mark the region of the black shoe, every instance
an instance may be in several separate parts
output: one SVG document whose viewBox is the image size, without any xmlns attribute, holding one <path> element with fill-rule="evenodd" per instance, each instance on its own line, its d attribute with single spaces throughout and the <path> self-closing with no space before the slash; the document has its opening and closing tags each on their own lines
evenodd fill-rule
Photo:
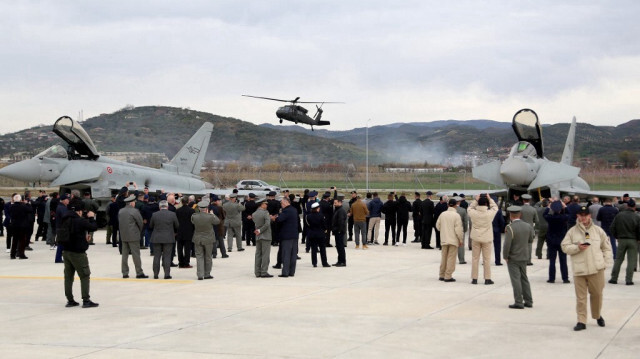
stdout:
<svg viewBox="0 0 640 359">
<path fill-rule="evenodd" d="M 334 245 L 329 244 L 325 247 L 330 248 L 334 247 L 332 246 Z"/>
<path fill-rule="evenodd" d="M 203 280 L 203 278 L 202 277 L 198 277 L 198 280 Z"/>
<path fill-rule="evenodd" d="M 472 284 L 477 285 L 478 283 L 477 284 L 477 279 L 472 279 L 471 285 Z"/>
<path fill-rule="evenodd" d="M 492 285 L 495 283 L 490 279 L 486 279 L 484 284 L 487 285 Z"/>
<path fill-rule="evenodd" d="M 204 279 L 213 279 L 214 277 L 209 275 L 207 276 L 205 276 Z M 169 279 L 171 278 L 170 276 Z M 166 277 L 165 279 L 167 279 Z"/>
<path fill-rule="evenodd" d="M 169 279 L 173 279 L 172 278 L 171 276 L 166 276 L 165 274 L 164 278 L 165 280 Z"/>
<path fill-rule="evenodd" d="M 317 268 L 317 264 L 313 264 L 314 269 L 316 266 Z"/>
<path fill-rule="evenodd" d="M 305 249 L 305 252 L 308 253 L 311 251 L 309 249 Z"/>
<path fill-rule="evenodd" d="M 439 277 L 439 281 L 444 281 L 445 280 L 444 277 Z"/>
<path fill-rule="evenodd" d="M 528 308 L 532 308 L 533 306 L 533 304 L 531 303 L 526 303 L 525 302 L 524 307 Z"/>
<path fill-rule="evenodd" d="M 605 327 L 605 321 L 602 317 L 601 315 L 599 319 L 597 319 L 598 326 L 599 325 L 601 327 Z"/>
<path fill-rule="evenodd" d="M 125 279 L 129 278 L 129 275 L 123 275 L 122 278 Z"/>
<path fill-rule="evenodd" d="M 278 276 L 278 277 L 285 278 L 289 277 L 286 275 L 281 275 L 283 274 L 279 275 Z"/>
<path fill-rule="evenodd" d="M 527 263 L 527 266 L 533 266 L 533 263 Z"/>
<path fill-rule="evenodd" d="M 547 283 L 555 283 L 555 280 L 547 280 Z"/>
<path fill-rule="evenodd" d="M 465 261 L 461 262 L 458 264 L 467 264 L 467 262 Z"/>
<path fill-rule="evenodd" d="M 238 252 L 246 250 L 244 248 L 240 248 L 239 247 Z"/>
<path fill-rule="evenodd" d="M 630 281 L 628 281 L 627 280 L 626 285 L 634 285 L 634 282 Z"/>
<path fill-rule="evenodd" d="M 73 307 L 79 306 L 79 303 L 74 300 L 70 301 L 68 301 L 66 305 L 64 306 L 68 308 Z"/>
<path fill-rule="evenodd" d="M 91 242 L 92 243 L 87 243 L 90 245 L 95 245 L 95 243 Z"/>
<path fill-rule="evenodd" d="M 25 250 L 29 251 L 33 251 L 34 250 L 30 247 L 28 246 L 24 248 L 26 249 Z"/>
<path fill-rule="evenodd" d="M 100 304 L 90 301 L 92 300 L 88 300 L 83 302 L 82 308 L 92 308 L 100 306 L 98 305 Z"/>
<path fill-rule="evenodd" d="M 510 309 L 524 309 L 524 305 L 520 304 L 512 304 L 508 306 Z"/>
<path fill-rule="evenodd" d="M 149 247 L 145 246 L 144 246 L 139 249 L 144 250 L 149 249 Z"/>
<path fill-rule="evenodd" d="M 297 260 L 301 260 L 301 257 L 300 256 L 296 256 L 297 258 Z"/>
<path fill-rule="evenodd" d="M 542 259 L 542 256 L 540 255 L 537 256 L 538 259 Z"/>
<path fill-rule="evenodd" d="M 574 331 L 586 330 L 584 329 L 586 329 L 586 325 L 583 323 L 578 322 L 574 328 L 573 327 Z"/>
<path fill-rule="evenodd" d="M 344 267 L 347 265 L 344 263 L 337 263 L 332 266 L 339 267 Z"/>
<path fill-rule="evenodd" d="M 383 244 L 384 246 L 388 246 L 388 242 L 385 241 Z"/>
<path fill-rule="evenodd" d="M 427 245 L 427 246 L 422 249 L 435 249 L 429 245 Z"/>
<path fill-rule="evenodd" d="M 611 279 L 608 281 L 608 283 L 613 284 L 617 284 L 617 280 Z"/>
<path fill-rule="evenodd" d="M 10 260 L 11 258 L 12 260 L 17 258 L 15 257 L 17 256 L 10 256 Z M 62 263 L 62 261 L 58 262 L 56 260 L 56 263 Z"/>
<path fill-rule="evenodd" d="M 323 264 L 323 267 L 331 267 L 331 265 L 329 264 Z"/>
<path fill-rule="evenodd" d="M 171 262 L 170 267 L 177 267 L 178 265 L 174 263 L 172 263 Z"/>
<path fill-rule="evenodd" d="M 149 276 L 143 273 L 144 274 L 136 275 L 137 280 L 138 279 L 142 279 L 149 278 Z M 156 275 L 155 277 L 157 277 Z"/>
<path fill-rule="evenodd" d="M 444 282 L 455 282 L 456 280 L 455 278 L 452 278 L 448 279 L 444 279 Z"/>
<path fill-rule="evenodd" d="M 158 275 L 154 275 L 154 279 L 159 279 L 159 276 Z"/>
<path fill-rule="evenodd" d="M 19 256 L 18 259 L 28 259 L 28 257 L 24 256 Z"/>
<path fill-rule="evenodd" d="M 228 255 L 224 254 L 226 255 L 222 255 L 222 258 L 227 258 L 230 256 Z"/>
<path fill-rule="evenodd" d="M 502 266 L 504 264 L 500 263 L 497 263 L 494 265 L 498 266 Z"/>
<path fill-rule="evenodd" d="M 567 284 L 571 283 L 570 280 L 566 279 L 568 280 L 563 280 L 564 285 L 565 284 Z"/>
<path fill-rule="evenodd" d="M 281 265 L 275 265 L 273 266 L 272 267 L 272 268 L 277 269 L 281 269 L 282 268 Z"/>
<path fill-rule="evenodd" d="M 350 237 L 346 240 L 349 241 L 353 241 L 353 239 L 354 238 Z"/>
<path fill-rule="evenodd" d="M 259 276 L 262 278 L 270 278 L 274 277 L 273 275 L 269 274 L 266 274 L 264 275 Z"/>
</svg>

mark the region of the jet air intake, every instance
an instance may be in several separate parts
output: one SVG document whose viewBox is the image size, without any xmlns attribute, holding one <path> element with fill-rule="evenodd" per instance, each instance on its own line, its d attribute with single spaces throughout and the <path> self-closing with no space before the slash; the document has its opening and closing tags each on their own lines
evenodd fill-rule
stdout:
<svg viewBox="0 0 640 359">
<path fill-rule="evenodd" d="M 536 177 L 539 165 L 535 160 L 527 158 L 507 158 L 500 167 L 500 175 L 506 185 L 528 186 Z"/>
</svg>

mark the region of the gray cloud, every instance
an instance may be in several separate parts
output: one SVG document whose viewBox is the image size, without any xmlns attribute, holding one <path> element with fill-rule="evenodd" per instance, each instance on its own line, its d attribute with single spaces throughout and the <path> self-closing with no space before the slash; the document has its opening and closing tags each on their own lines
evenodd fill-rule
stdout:
<svg viewBox="0 0 640 359">
<path fill-rule="evenodd" d="M 623 123 L 639 115 L 635 95 L 640 89 L 640 43 L 635 38 L 640 31 L 636 18 L 640 5 L 632 1 L 620 1 L 614 6 L 605 1 L 567 2 L 486 2 L 376 1 L 360 2 L 328 1 L 192 1 L 184 2 L 162 1 L 48 1 L 0 2 L 0 13 L 4 15 L 0 27 L 0 55 L 3 59 L 0 89 L 0 133 L 40 123 L 49 123 L 62 114 L 74 114 L 82 108 L 86 117 L 113 111 L 127 104 L 183 106 L 259 123 L 276 120 L 274 113 L 279 104 L 241 98 L 244 93 L 283 98 L 301 97 L 307 100 L 346 101 L 346 105 L 326 106 L 325 116 L 338 130 L 361 126 L 370 117 L 377 123 L 484 118 L 507 122 L 520 107 L 534 107 L 544 122 L 568 122 L 574 114 L 581 121 L 599 124 Z"/>
</svg>

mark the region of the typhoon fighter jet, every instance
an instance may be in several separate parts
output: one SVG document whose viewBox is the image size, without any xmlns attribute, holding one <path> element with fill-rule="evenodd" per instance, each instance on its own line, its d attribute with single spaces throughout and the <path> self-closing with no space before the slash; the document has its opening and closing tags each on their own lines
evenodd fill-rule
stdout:
<svg viewBox="0 0 640 359">
<path fill-rule="evenodd" d="M 573 194 L 585 196 L 595 195 L 603 197 L 612 197 L 621 194 L 613 191 L 592 191 L 586 181 L 579 176 L 580 168 L 572 166 L 575 140 L 576 118 L 573 118 L 560 162 L 551 161 L 545 157 L 542 134 L 542 129 L 536 113 L 529 109 L 522 109 L 513 116 L 512 127 L 519 141 L 514 144 L 507 159 L 503 161 L 494 161 L 472 168 L 473 177 L 488 183 L 498 186 L 499 190 L 489 191 L 490 194 L 507 195 L 511 199 L 513 194 L 529 193 L 535 198 L 558 197 L 565 194 Z M 486 191 L 467 191 L 471 192 L 488 192 Z M 634 197 L 638 194 L 636 190 Z"/>
<path fill-rule="evenodd" d="M 52 130 L 68 144 L 67 149 L 60 145 L 54 145 L 30 159 L 9 165 L 0 170 L 0 175 L 31 183 L 50 182 L 52 187 L 60 187 L 60 193 L 69 193 L 73 188 L 84 192 L 89 191 L 100 205 L 100 212 L 104 210 L 110 201 L 110 197 L 126 184 L 133 182 L 148 187 L 151 194 L 160 192 L 202 195 L 213 193 L 220 195 L 230 194 L 233 190 L 213 189 L 212 185 L 202 180 L 200 173 L 213 129 L 213 123 L 205 122 L 201 127 L 179 151 L 170 162 L 162 164 L 162 168 L 158 169 L 141 166 L 111 159 L 100 154 L 89 136 L 79 123 L 67 116 L 63 116 L 56 121 Z M 248 195 L 249 191 L 240 190 L 238 196 Z M 262 193 L 256 193 L 259 197 Z"/>
</svg>

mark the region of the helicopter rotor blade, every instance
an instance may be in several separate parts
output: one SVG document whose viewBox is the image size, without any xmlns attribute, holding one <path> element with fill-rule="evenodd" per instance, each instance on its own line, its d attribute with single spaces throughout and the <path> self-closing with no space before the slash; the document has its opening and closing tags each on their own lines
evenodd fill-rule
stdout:
<svg viewBox="0 0 640 359">
<path fill-rule="evenodd" d="M 344 104 L 344 102 L 338 102 L 316 101 L 297 101 L 301 98 L 300 97 L 296 97 L 296 99 L 292 100 L 286 100 L 273 98 L 256 96 L 248 95 L 241 95 L 244 97 L 248 97 L 275 101 L 282 102 L 286 102 L 294 104 L 298 103 L 301 104 L 301 103 L 308 104 L 326 104 L 324 103 L 333 104 Z"/>
</svg>

